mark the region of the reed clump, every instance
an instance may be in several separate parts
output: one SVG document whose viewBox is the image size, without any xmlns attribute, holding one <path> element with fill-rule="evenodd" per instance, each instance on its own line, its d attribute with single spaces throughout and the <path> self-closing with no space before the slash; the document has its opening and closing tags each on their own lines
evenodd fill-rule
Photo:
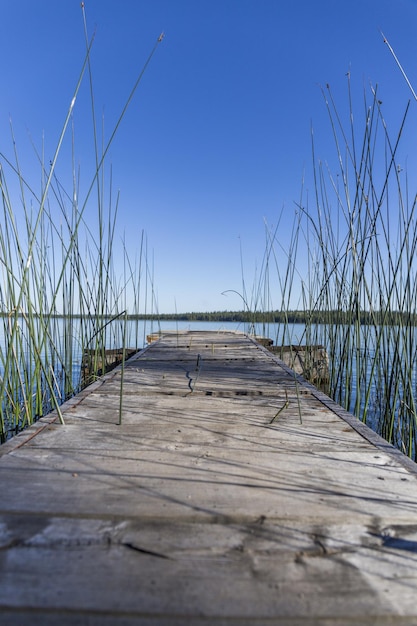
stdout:
<svg viewBox="0 0 417 626">
<path fill-rule="evenodd" d="M 118 246 L 116 240 L 116 227 L 119 197 L 112 198 L 111 168 L 107 165 L 106 156 L 127 108 L 162 37 L 158 39 L 136 81 L 107 142 L 99 138 L 96 126 L 90 53 L 93 41 L 88 38 L 84 9 L 82 4 L 86 45 L 85 59 L 65 117 L 52 160 L 48 162 L 34 148 L 34 156 L 40 171 L 40 185 L 34 186 L 22 170 L 12 129 L 13 156 L 9 157 L 0 151 L 0 338 L 0 441 L 4 441 L 51 410 L 56 409 L 61 420 L 60 406 L 65 399 L 78 392 L 83 385 L 81 359 L 87 351 L 90 356 L 89 380 L 99 373 L 106 358 L 106 348 L 119 346 L 125 354 L 127 302 L 134 302 L 133 314 L 138 314 L 141 300 L 141 278 L 147 239 L 139 232 L 140 250 L 134 261 L 130 259 L 124 245 Z M 74 117 L 77 97 L 84 79 L 89 83 L 92 117 L 92 155 L 95 167 L 85 194 L 81 198 L 79 174 L 75 166 Z M 59 181 L 58 162 L 62 171 L 62 148 L 69 135 L 72 147 L 71 161 L 65 165 L 73 186 L 69 189 Z"/>
<path fill-rule="evenodd" d="M 393 136 L 389 133 L 378 89 L 371 86 L 364 93 L 363 114 L 358 116 L 354 110 L 350 79 L 348 74 L 348 109 L 345 123 L 336 105 L 329 85 L 322 89 L 335 147 L 335 168 L 318 158 L 315 138 L 312 131 L 312 159 L 314 175 L 314 195 L 306 200 L 304 190 L 297 205 L 290 245 L 284 246 L 278 236 L 279 226 L 273 230 L 267 227 L 267 243 L 257 297 L 266 311 L 271 309 L 272 293 L 280 295 L 281 312 L 302 309 L 305 319 L 303 336 L 297 339 L 308 346 L 325 345 L 329 355 L 329 395 L 413 459 L 417 460 L 417 335 L 416 331 L 417 299 L 416 261 L 417 233 L 416 223 L 417 195 L 410 195 L 408 175 L 399 162 L 400 142 L 409 114 L 408 102 Z M 278 345 L 294 342 L 290 321 L 281 324 L 276 341 Z M 294 293 L 302 294 L 294 307 Z"/>
</svg>

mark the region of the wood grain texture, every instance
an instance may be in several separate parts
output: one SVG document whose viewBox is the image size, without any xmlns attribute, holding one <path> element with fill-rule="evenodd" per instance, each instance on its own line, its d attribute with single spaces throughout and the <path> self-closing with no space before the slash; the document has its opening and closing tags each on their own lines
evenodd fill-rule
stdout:
<svg viewBox="0 0 417 626">
<path fill-rule="evenodd" d="M 417 485 L 414 465 L 249 337 L 239 333 L 180 332 L 166 334 L 126 363 L 124 372 L 122 425 L 118 425 L 122 368 L 117 368 L 63 406 L 65 427 L 49 416 L 0 448 L 0 470 L 3 488 L 0 504 L 0 622 L 9 625 L 86 624 L 90 626 L 207 624 L 382 625 L 417 623 Z"/>
</svg>

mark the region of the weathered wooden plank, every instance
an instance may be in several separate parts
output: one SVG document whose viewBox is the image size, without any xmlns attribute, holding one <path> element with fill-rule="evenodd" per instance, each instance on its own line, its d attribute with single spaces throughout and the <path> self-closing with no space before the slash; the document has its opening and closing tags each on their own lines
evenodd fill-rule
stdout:
<svg viewBox="0 0 417 626">
<path fill-rule="evenodd" d="M 48 418 L 42 431 L 39 424 L 0 448 L 0 469 L 4 488 L 0 506 L 0 621 L 12 625 L 39 624 L 140 625 L 213 624 L 408 624 L 417 622 L 415 592 L 417 585 L 417 486 L 414 465 L 353 419 L 312 386 L 302 381 L 265 349 L 239 333 L 185 333 L 168 335 L 125 363 L 122 424 L 118 426 L 121 382 L 120 367 L 64 406 L 65 427 Z"/>
</svg>

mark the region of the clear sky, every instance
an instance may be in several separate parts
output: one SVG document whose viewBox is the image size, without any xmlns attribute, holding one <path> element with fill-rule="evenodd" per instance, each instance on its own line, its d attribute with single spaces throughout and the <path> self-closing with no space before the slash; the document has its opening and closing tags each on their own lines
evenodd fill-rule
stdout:
<svg viewBox="0 0 417 626">
<path fill-rule="evenodd" d="M 322 159 L 333 159 L 334 149 L 320 86 L 329 83 L 334 96 L 344 108 L 347 99 L 346 74 L 350 70 L 354 92 L 361 107 L 364 86 L 377 84 L 388 122 L 396 127 L 411 94 L 379 32 L 383 30 L 412 81 L 417 86 L 417 0 L 84 0 L 89 35 L 96 31 L 91 55 L 96 113 L 108 138 L 129 93 L 160 33 L 165 33 L 122 122 L 108 155 L 115 190 L 120 190 L 118 233 L 134 256 L 144 228 L 148 243 L 148 259 L 153 259 L 155 288 L 160 312 L 242 309 L 241 297 L 229 290 L 242 291 L 241 249 L 247 285 L 262 260 L 265 247 L 265 221 L 272 226 L 281 218 L 279 232 L 284 246 L 288 239 L 304 175 L 307 189 L 311 183 L 311 123 Z M 9 121 L 11 117 L 22 164 L 36 178 L 36 166 L 31 140 L 40 151 L 44 137 L 46 159 L 51 159 L 85 55 L 83 18 L 79 0 L 0 0 L 1 13 L 0 28 L 1 82 L 0 101 L 0 152 L 12 155 Z M 74 109 L 75 149 L 83 181 L 91 177 L 93 154 L 88 80 L 86 76 Z M 71 180 L 70 150 L 65 148 L 56 171 L 65 180 Z M 416 149 L 415 123 L 405 140 L 406 157 Z M 417 103 L 412 103 L 411 120 L 417 120 Z"/>
</svg>

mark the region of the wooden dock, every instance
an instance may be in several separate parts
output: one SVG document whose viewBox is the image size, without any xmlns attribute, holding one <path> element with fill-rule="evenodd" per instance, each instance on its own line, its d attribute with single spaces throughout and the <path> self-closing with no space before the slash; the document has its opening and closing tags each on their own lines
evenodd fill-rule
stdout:
<svg viewBox="0 0 417 626">
<path fill-rule="evenodd" d="M 112 371 L 62 407 L 65 426 L 51 415 L 0 447 L 1 498 L 0 503 L 0 623 L 9 626 L 208 626 L 252 626 L 417 625 L 417 495 L 416 466 L 312 386 L 296 376 L 272 354 L 250 338 L 238 333 L 185 332 L 168 334 L 126 362 L 123 374 L 123 399 L 120 411 L 121 366 Z"/>
</svg>

